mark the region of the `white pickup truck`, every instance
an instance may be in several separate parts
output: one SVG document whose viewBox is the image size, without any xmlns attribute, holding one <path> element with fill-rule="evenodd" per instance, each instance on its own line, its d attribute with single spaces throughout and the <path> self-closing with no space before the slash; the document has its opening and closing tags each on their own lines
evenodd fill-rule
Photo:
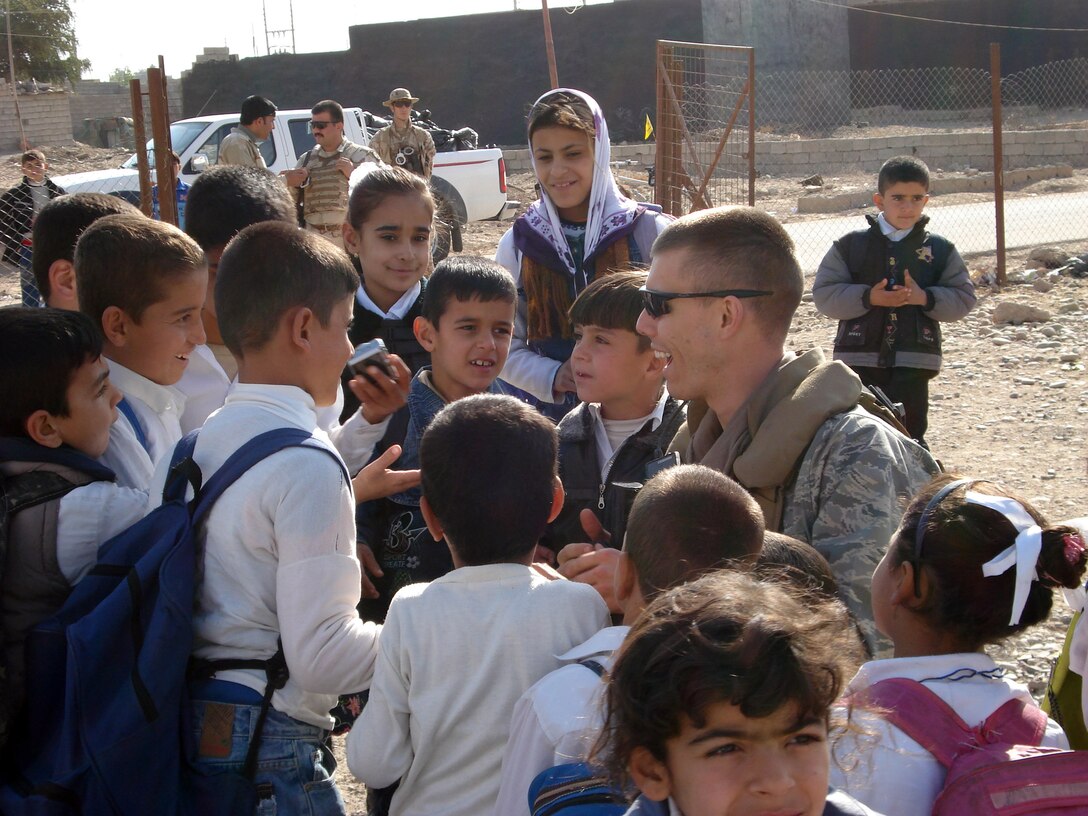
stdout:
<svg viewBox="0 0 1088 816">
<path fill-rule="evenodd" d="M 461 225 L 471 221 L 507 219 L 513 216 L 519 204 L 507 200 L 505 166 L 501 151 L 498 147 L 438 153 L 435 158 L 432 187 L 439 199 L 439 211 L 455 222 L 452 238 L 453 248 L 459 249 Z M 220 114 L 181 120 L 170 125 L 172 147 L 181 158 L 180 179 L 191 184 L 201 171 L 216 164 L 220 142 L 238 123 L 238 114 Z M 310 109 L 278 111 L 272 137 L 260 146 L 269 170 L 276 172 L 294 167 L 300 155 L 312 148 L 315 143 L 308 126 L 311 116 Z M 137 204 L 140 196 L 136 155 L 132 155 L 120 168 L 58 176 L 52 179 L 68 192 L 101 192 L 116 195 Z M 362 109 L 345 107 L 345 138 L 366 146 L 370 141 Z M 151 141 L 147 144 L 150 162 L 155 164 Z"/>
</svg>

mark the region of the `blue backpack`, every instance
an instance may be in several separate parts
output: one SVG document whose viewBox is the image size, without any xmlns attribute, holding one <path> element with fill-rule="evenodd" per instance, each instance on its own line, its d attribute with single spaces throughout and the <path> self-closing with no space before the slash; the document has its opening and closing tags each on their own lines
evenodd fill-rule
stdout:
<svg viewBox="0 0 1088 816">
<path fill-rule="evenodd" d="M 187 764 L 182 747 L 188 699 L 186 676 L 193 644 L 192 616 L 200 557 L 196 532 L 216 500 L 238 478 L 258 462 L 285 448 L 305 445 L 312 435 L 302 430 L 284 428 L 261 434 L 237 450 L 203 486 L 200 472 L 192 458 L 197 432 L 187 435 L 175 448 L 160 508 L 101 546 L 96 566 L 75 588 L 58 614 L 32 631 L 27 642 L 27 701 L 20 728 L 12 736 L 4 783 L 0 787 L 0 811 L 9 816 L 25 814 L 204 814 L 254 812 L 256 788 L 245 774 L 223 774 L 203 778 Z M 287 680 L 281 651 L 270 661 L 229 661 L 231 667 L 260 667 L 270 675 L 258 730 L 274 690 Z M 260 731 L 252 738 L 247 770 L 252 769 Z M 196 497 L 187 503 L 186 492 L 191 483 Z M 338 457 L 326 448 L 313 445 L 333 457 L 343 467 Z"/>
</svg>

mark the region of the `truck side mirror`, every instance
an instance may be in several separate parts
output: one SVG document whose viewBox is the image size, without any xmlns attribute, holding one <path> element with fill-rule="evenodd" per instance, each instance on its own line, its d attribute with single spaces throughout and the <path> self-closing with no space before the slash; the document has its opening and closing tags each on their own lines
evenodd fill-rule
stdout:
<svg viewBox="0 0 1088 816">
<path fill-rule="evenodd" d="M 196 153 L 189 162 L 190 169 L 193 174 L 197 174 L 201 173 L 209 167 L 208 157 L 202 153 Z"/>
</svg>

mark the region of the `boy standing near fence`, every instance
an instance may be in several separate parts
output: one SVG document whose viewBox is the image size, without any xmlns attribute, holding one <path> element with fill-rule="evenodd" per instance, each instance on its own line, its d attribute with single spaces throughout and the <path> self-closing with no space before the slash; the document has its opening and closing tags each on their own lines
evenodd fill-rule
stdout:
<svg viewBox="0 0 1088 816">
<path fill-rule="evenodd" d="M 928 384 L 940 369 L 942 359 L 940 321 L 956 321 L 970 312 L 976 302 L 974 288 L 963 260 L 952 242 L 926 230 L 929 218 L 921 213 L 929 199 L 929 170 L 924 162 L 908 155 L 888 159 L 879 171 L 878 190 L 872 198 L 880 213 L 875 217 L 867 214 L 868 228 L 849 233 L 835 242 L 819 266 L 813 286 L 814 305 L 823 315 L 840 320 L 834 346 L 834 358 L 850 366 L 867 386 L 877 386 L 893 401 L 903 404 L 905 415 L 903 421 L 912 438 L 923 444 L 928 422 Z"/>
</svg>

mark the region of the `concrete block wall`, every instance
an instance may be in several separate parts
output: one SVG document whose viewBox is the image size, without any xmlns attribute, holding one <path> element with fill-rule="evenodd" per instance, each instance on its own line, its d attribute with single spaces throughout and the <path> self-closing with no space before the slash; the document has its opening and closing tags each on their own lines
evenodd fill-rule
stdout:
<svg viewBox="0 0 1088 816">
<path fill-rule="evenodd" d="M 19 109 L 27 142 L 31 147 L 64 144 L 73 142 L 69 106 L 69 93 L 62 91 L 53 91 L 37 94 L 19 94 Z M 0 150 L 14 152 L 21 151 L 19 124 L 14 102 L 7 83 L 3 81 L 0 85 Z"/>
<path fill-rule="evenodd" d="M 655 160 L 655 153 L 656 145 L 652 142 L 633 144 L 612 144 L 612 161 L 635 161 L 640 165 L 652 165 Z M 528 149 L 513 149 L 503 148 L 503 154 L 508 174 L 530 172 L 532 171 L 529 153 Z"/>
<path fill-rule="evenodd" d="M 83 120 L 89 118 L 116 117 L 132 117 L 132 111 L 130 90 L 127 83 L 104 82 L 97 80 L 82 80 L 74 86 L 70 101 L 71 113 L 70 129 L 73 136 L 78 135 L 82 130 Z M 167 77 L 168 104 L 171 122 L 183 117 L 181 80 L 173 77 Z M 145 122 L 150 129 L 150 114 L 146 97 L 143 97 Z M 142 89 L 146 92 L 146 75 L 140 76 Z"/>
</svg>

